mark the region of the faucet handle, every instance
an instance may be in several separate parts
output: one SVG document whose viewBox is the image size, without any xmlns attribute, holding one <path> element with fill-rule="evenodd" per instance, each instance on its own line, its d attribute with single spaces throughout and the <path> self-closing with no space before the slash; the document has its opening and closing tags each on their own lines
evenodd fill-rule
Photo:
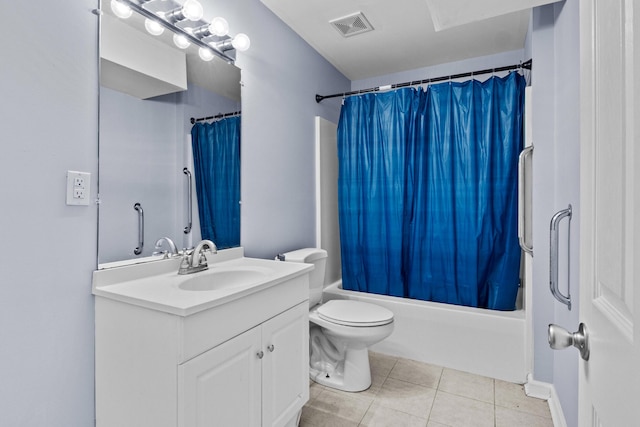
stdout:
<svg viewBox="0 0 640 427">
<path fill-rule="evenodd" d="M 206 266 L 208 265 L 208 261 L 204 252 L 205 252 L 204 250 L 199 253 L 199 257 L 198 264 L 200 266 Z M 195 257 L 195 254 L 194 255 Z"/>
<path fill-rule="evenodd" d="M 163 255 L 164 255 L 163 259 L 168 259 L 169 255 L 169 254 L 167 250 L 159 250 L 161 251 L 156 251 L 152 252 L 152 256 Z"/>
</svg>

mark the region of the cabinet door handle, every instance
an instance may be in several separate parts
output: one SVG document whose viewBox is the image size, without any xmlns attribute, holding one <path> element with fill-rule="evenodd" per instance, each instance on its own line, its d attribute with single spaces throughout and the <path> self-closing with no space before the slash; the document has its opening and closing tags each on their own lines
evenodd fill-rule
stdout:
<svg viewBox="0 0 640 427">
<path fill-rule="evenodd" d="M 264 352 L 263 351 L 259 351 L 257 354 L 257 357 L 260 359 L 262 359 L 264 355 Z"/>
<path fill-rule="evenodd" d="M 273 352 L 275 348 L 273 344 L 272 344 L 268 346 L 267 345 L 267 349 L 270 351 L 268 352 Z"/>
</svg>

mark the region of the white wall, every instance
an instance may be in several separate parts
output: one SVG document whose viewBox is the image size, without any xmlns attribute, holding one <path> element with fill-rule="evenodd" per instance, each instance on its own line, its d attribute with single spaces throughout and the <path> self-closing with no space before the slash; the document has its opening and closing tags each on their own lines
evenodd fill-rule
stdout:
<svg viewBox="0 0 640 427">
<path fill-rule="evenodd" d="M 97 17 L 90 12 L 98 3 L 93 0 L 79 0 L 67 3 L 36 1 L 3 4 L 7 18 L 0 27 L 1 50 L 0 81 L 0 137 L 2 141 L 2 154 L 0 158 L 0 275 L 0 426 L 84 427 L 93 425 L 94 414 L 93 405 L 93 300 L 91 294 L 91 274 L 96 265 L 97 210 L 95 205 L 80 207 L 65 205 L 66 171 L 70 169 L 91 172 L 94 195 L 97 166 Z"/>
<path fill-rule="evenodd" d="M 547 342 L 547 327 L 549 323 L 556 323 L 572 331 L 577 331 L 579 306 L 579 223 L 580 219 L 579 188 L 579 0 L 568 1 L 534 9 L 533 22 L 532 46 L 534 61 L 533 81 L 534 97 L 533 115 L 534 125 L 534 243 L 533 297 L 534 301 L 534 379 L 554 383 L 568 426 L 578 426 L 578 353 L 573 349 L 558 351 L 551 350 Z M 555 212 L 566 208 L 569 203 L 573 208 L 571 227 L 570 258 L 564 253 L 560 261 L 559 281 L 562 292 L 566 294 L 567 273 L 570 273 L 572 305 L 571 311 L 552 297 L 549 288 L 549 221 Z M 566 236 L 562 236 L 561 247 L 566 249 Z M 567 226 L 566 219 L 562 224 L 563 228 Z"/>
</svg>

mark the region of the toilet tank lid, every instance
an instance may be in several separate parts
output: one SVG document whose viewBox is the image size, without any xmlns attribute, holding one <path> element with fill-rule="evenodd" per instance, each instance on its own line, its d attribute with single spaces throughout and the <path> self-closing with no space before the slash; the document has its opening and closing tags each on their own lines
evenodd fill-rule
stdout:
<svg viewBox="0 0 640 427">
<path fill-rule="evenodd" d="M 327 251 L 323 249 L 317 248 L 304 248 L 280 254 L 284 256 L 284 261 L 292 262 L 309 263 L 317 260 L 322 259 L 327 257 Z"/>
</svg>

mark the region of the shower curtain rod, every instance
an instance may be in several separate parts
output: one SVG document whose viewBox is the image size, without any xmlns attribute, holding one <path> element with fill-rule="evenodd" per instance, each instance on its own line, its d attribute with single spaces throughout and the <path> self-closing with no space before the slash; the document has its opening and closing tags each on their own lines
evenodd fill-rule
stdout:
<svg viewBox="0 0 640 427">
<path fill-rule="evenodd" d="M 319 103 L 325 99 L 339 97 L 345 97 L 347 96 L 392 89 L 407 87 L 443 81 L 447 80 L 474 76 L 484 74 L 522 69 L 532 69 L 532 59 L 531 59 L 519 64 L 481 70 L 458 74 L 438 77 L 389 85 L 380 86 L 372 88 L 334 94 L 324 96 L 316 94 L 315 98 L 317 103 Z"/>
<path fill-rule="evenodd" d="M 229 117 L 239 115 L 241 114 L 241 111 L 235 111 L 237 112 L 226 113 L 224 114 L 220 113 L 216 115 L 207 117 L 195 118 L 191 117 L 190 120 L 191 124 L 195 124 L 196 122 L 209 120 Z"/>
</svg>

